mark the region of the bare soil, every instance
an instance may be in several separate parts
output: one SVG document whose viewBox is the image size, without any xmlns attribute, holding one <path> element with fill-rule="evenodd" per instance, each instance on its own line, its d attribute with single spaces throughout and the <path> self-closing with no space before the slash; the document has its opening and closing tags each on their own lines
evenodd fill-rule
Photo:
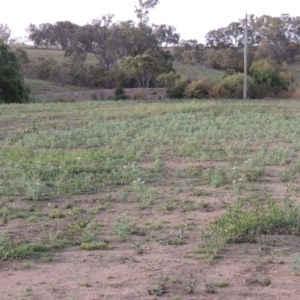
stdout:
<svg viewBox="0 0 300 300">
<path fill-rule="evenodd" d="M 205 209 L 196 208 L 191 210 L 177 209 L 171 212 L 161 211 L 156 207 L 137 211 L 135 222 L 137 226 L 147 228 L 146 224 L 161 224 L 164 230 L 150 230 L 150 239 L 137 235 L 131 235 L 128 242 L 119 242 L 112 232 L 112 225 L 117 215 L 130 213 L 132 206 L 115 201 L 111 212 L 105 211 L 99 212 L 92 221 L 102 222 L 104 227 L 103 238 L 112 246 L 113 250 L 84 251 L 76 247 L 70 247 L 55 252 L 53 261 L 45 263 L 38 259 L 30 260 L 0 261 L 0 299 L 81 299 L 85 300 L 100 299 L 212 299 L 216 300 L 261 299 L 285 299 L 298 300 L 300 292 L 299 278 L 291 271 L 292 255 L 299 252 L 300 237 L 287 235 L 264 236 L 265 242 L 258 244 L 247 243 L 230 245 L 222 252 L 219 258 L 209 263 L 204 261 L 198 251 L 199 233 L 209 222 L 224 212 L 224 203 L 229 204 L 236 200 L 231 196 L 233 191 L 226 187 L 216 189 L 206 187 L 207 194 L 199 196 L 193 194 L 188 186 L 180 193 L 172 188 L 171 180 L 162 184 L 152 185 L 160 194 L 166 197 L 176 197 L 182 201 L 192 200 L 199 204 L 202 200 L 209 204 Z M 66 217 L 60 224 L 55 220 L 46 227 L 41 223 L 28 224 L 19 220 L 12 220 L 0 228 L 13 234 L 16 239 L 25 236 L 31 240 L 38 239 L 50 233 L 54 233 L 72 221 L 72 217 Z M 54 205 L 59 206 L 68 201 L 72 201 L 89 211 L 101 195 L 85 195 L 54 199 L 49 203 L 43 203 L 40 208 L 46 214 Z M 170 175 L 177 169 L 193 167 L 202 168 L 217 166 L 217 162 L 196 162 L 171 159 L 165 165 Z M 281 197 L 286 191 L 286 186 L 278 181 L 270 180 L 267 184 L 268 188 Z M 183 244 L 176 245 L 168 244 L 167 239 L 179 237 L 184 226 L 189 227 Z M 161 296 L 152 294 L 162 281 L 165 289 Z M 25 206 L 31 203 L 23 199 L 13 205 Z M 135 251 L 133 245 L 140 245 L 140 251 Z M 113 199 L 117 198 L 118 188 L 116 187 Z M 147 162 L 142 166 L 147 168 Z M 27 262 L 27 268 L 23 265 Z"/>
</svg>

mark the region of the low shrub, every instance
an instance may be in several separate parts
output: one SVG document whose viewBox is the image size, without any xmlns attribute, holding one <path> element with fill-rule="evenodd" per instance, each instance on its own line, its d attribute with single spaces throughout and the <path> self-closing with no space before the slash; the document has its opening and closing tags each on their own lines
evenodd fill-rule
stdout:
<svg viewBox="0 0 300 300">
<path fill-rule="evenodd" d="M 181 99 L 185 97 L 185 91 L 189 83 L 189 81 L 186 77 L 182 77 L 182 78 L 176 80 L 174 84 L 174 86 L 168 88 L 167 91 L 167 97 L 170 98 L 177 99 Z"/>
<path fill-rule="evenodd" d="M 210 98 L 211 90 L 211 85 L 207 81 L 205 78 L 202 78 L 197 81 L 193 82 L 189 85 L 187 87 L 185 92 L 185 96 L 188 98 L 205 99 L 206 99 Z"/>
</svg>

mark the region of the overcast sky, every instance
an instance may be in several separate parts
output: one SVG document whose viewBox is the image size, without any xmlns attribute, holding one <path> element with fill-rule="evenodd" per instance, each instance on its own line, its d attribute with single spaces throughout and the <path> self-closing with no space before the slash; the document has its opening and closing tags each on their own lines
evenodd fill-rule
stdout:
<svg viewBox="0 0 300 300">
<path fill-rule="evenodd" d="M 296 5 L 296 0 L 287 0 L 278 2 L 267 0 L 252 0 L 248 1 L 228 0 L 207 0 L 203 1 L 197 0 L 160 0 L 160 2 L 150 13 L 150 24 L 162 24 L 173 25 L 181 35 L 181 39 L 196 39 L 200 42 L 204 42 L 205 34 L 211 30 L 226 26 L 230 23 L 236 21 L 244 17 L 246 12 L 259 16 L 265 14 L 273 16 L 279 16 L 283 13 L 288 13 L 292 16 L 300 16 L 300 5 Z M 134 6 L 138 4 L 138 0 L 71 0 L 52 0 L 48 1 L 28 0 L 3 0 L 0 7 L 0 23 L 8 24 L 12 31 L 11 37 L 17 37 L 26 35 L 25 30 L 31 22 L 36 25 L 47 22 L 51 23 L 68 20 L 79 25 L 90 23 L 92 19 L 97 18 L 109 13 L 115 15 L 114 21 L 127 20 L 136 20 L 134 12 Z"/>
</svg>

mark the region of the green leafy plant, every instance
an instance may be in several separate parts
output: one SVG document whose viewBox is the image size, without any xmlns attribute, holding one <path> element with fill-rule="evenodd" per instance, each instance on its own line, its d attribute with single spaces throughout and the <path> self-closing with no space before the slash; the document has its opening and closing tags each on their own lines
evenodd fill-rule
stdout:
<svg viewBox="0 0 300 300">
<path fill-rule="evenodd" d="M 124 216 L 121 216 L 116 218 L 114 223 L 113 226 L 115 234 L 117 237 L 119 241 L 123 241 L 123 242 L 128 240 L 131 233 L 132 228 L 131 221 L 128 217 Z"/>
</svg>

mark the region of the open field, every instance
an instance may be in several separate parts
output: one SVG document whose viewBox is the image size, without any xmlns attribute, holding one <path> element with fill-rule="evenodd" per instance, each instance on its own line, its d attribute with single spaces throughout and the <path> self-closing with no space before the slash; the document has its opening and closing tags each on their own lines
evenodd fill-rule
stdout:
<svg viewBox="0 0 300 300">
<path fill-rule="evenodd" d="M 300 101 L 172 101 L 96 101 L 18 105 L 0 105 L 0 291 L 1 299 L 154 299 L 159 295 L 163 299 L 232 299 L 299 299 L 300 251 L 299 177 L 300 169 Z"/>
</svg>

